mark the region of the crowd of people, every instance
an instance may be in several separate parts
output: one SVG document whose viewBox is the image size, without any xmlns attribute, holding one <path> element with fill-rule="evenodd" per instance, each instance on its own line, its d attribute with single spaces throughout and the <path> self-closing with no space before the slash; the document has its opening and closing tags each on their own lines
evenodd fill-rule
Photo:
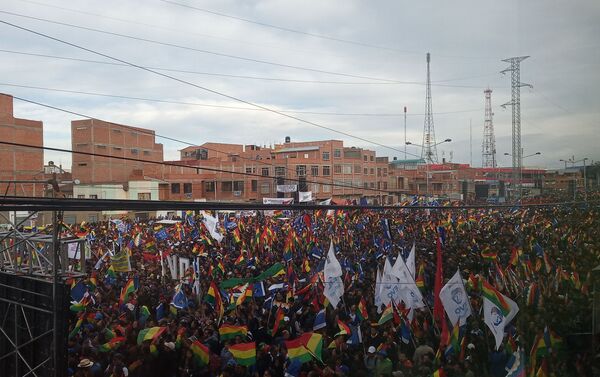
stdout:
<svg viewBox="0 0 600 377">
<path fill-rule="evenodd" d="M 212 213 L 218 224 L 205 221 L 212 215 L 188 211 L 174 221 L 121 219 L 65 226 L 63 233 L 88 239 L 87 277 L 71 281 L 73 296 L 67 355 L 70 376 L 150 376 L 173 377 L 196 376 L 482 376 L 505 377 L 517 355 L 528 376 L 599 376 L 600 354 L 592 336 L 592 269 L 600 264 L 600 211 L 596 205 L 590 205 L 465 209 L 449 206 L 430 210 L 411 206 L 377 212 L 349 206 L 346 210 L 331 210 L 258 213 Z M 415 281 L 421 291 L 426 305 L 415 311 L 400 302 L 391 305 L 391 319 L 383 320 L 390 306 L 376 307 L 377 277 L 386 262 L 407 257 L 414 245 L 416 260 Z M 436 273 L 446 282 L 459 270 L 464 281 L 473 312 L 455 335 L 451 323 L 433 319 Z M 481 284 L 485 281 L 518 304 L 519 312 L 506 328 L 501 347 L 497 347 L 482 315 Z M 343 296 L 335 308 L 324 294 L 323 268 L 331 244 L 343 271 Z M 174 256 L 191 261 L 179 274 Z M 437 247 L 440 242 L 442 267 L 438 270 Z"/>
</svg>

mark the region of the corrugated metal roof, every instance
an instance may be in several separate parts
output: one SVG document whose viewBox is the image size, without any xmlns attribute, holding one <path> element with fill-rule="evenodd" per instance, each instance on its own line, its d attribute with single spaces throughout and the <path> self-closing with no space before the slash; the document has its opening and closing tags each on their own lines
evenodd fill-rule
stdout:
<svg viewBox="0 0 600 377">
<path fill-rule="evenodd" d="M 312 151 L 319 150 L 319 146 L 308 146 L 306 147 L 297 147 L 285 148 L 273 151 L 275 152 L 273 153 L 282 153 L 299 152 Z"/>
</svg>

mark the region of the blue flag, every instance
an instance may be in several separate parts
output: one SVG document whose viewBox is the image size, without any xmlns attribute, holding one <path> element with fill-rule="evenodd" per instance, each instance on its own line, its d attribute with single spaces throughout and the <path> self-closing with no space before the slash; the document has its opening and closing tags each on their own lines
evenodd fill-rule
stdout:
<svg viewBox="0 0 600 377">
<path fill-rule="evenodd" d="M 256 297 L 262 297 L 266 296 L 266 291 L 264 286 L 264 282 L 260 281 L 261 282 L 254 283 L 253 286 L 253 296 Z"/>
<path fill-rule="evenodd" d="M 313 331 L 315 331 L 323 328 L 326 327 L 326 322 L 325 309 L 321 309 L 316 315 L 313 327 Z"/>
<path fill-rule="evenodd" d="M 158 321 L 163 318 L 165 317 L 165 310 L 163 302 L 156 307 L 156 320 Z"/>
<path fill-rule="evenodd" d="M 173 296 L 171 304 L 173 306 L 177 309 L 183 309 L 187 308 L 188 304 L 188 300 L 184 293 L 182 289 L 180 289 L 182 288 L 178 289 L 174 296 Z"/>
<path fill-rule="evenodd" d="M 76 285 L 72 287 L 71 292 L 71 296 L 74 301 L 80 302 L 83 298 L 86 292 L 87 292 L 87 288 L 81 279 Z"/>
</svg>

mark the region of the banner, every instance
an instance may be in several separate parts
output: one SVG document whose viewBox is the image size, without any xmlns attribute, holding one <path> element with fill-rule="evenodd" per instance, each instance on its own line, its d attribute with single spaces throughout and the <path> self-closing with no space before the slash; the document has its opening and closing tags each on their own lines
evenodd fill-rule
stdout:
<svg viewBox="0 0 600 377">
<path fill-rule="evenodd" d="M 276 187 L 277 192 L 286 193 L 296 192 L 297 190 L 297 185 L 292 184 L 289 184 L 285 185 L 277 185 L 277 189 Z"/>
<path fill-rule="evenodd" d="M 130 262 L 129 255 L 125 250 L 122 251 L 114 255 L 111 259 L 111 264 L 115 272 L 127 272 L 131 271 L 131 266 Z"/>
<path fill-rule="evenodd" d="M 300 203 L 304 202 L 308 202 L 312 201 L 312 192 L 310 191 L 306 192 L 300 192 L 298 193 L 299 197 L 299 201 Z"/>
<path fill-rule="evenodd" d="M 445 310 L 453 326 L 458 322 L 460 327 L 466 323 L 466 319 L 472 314 L 468 296 L 461 277 L 458 270 L 455 274 L 440 291 L 440 298 L 443 304 Z"/>
<path fill-rule="evenodd" d="M 263 204 L 282 204 L 286 205 L 295 203 L 293 198 L 263 198 Z"/>
</svg>

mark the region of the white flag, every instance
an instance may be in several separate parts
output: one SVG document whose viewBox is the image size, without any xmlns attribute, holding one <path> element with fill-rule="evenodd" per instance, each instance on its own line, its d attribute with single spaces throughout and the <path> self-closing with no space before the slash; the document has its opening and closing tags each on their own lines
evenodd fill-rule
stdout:
<svg viewBox="0 0 600 377">
<path fill-rule="evenodd" d="M 223 238 L 223 234 L 222 236 L 216 229 L 217 223 L 217 218 L 214 217 L 206 213 L 203 213 L 203 222 L 210 234 L 213 239 L 220 243 Z"/>
<path fill-rule="evenodd" d="M 381 303 L 386 306 L 388 306 L 392 300 L 395 304 L 399 304 L 401 300 L 400 291 L 400 287 L 398 283 L 398 279 L 393 274 L 393 268 L 390 263 L 388 258 L 386 256 L 385 260 L 384 269 L 382 276 L 381 285 Z"/>
<path fill-rule="evenodd" d="M 446 312 L 453 326 L 460 320 L 459 326 L 465 325 L 467 317 L 468 317 L 472 314 L 468 296 L 461 277 L 458 270 L 440 291 L 440 298 Z"/>
<path fill-rule="evenodd" d="M 333 242 L 331 241 L 324 268 L 324 295 L 330 302 L 334 308 L 337 306 L 344 292 L 344 287 L 342 279 L 342 269 L 340 264 L 335 255 Z"/>
<path fill-rule="evenodd" d="M 516 303 L 507 297 L 503 295 L 504 298 L 511 308 L 510 312 L 505 317 L 502 312 L 501 309 L 485 297 L 483 299 L 484 320 L 495 338 L 496 350 L 500 347 L 504 336 L 504 328 L 514 317 L 518 313 L 519 309 Z"/>
<path fill-rule="evenodd" d="M 382 273 L 378 266 L 377 272 L 374 298 L 374 303 L 377 309 L 377 313 L 381 313 L 382 297 L 381 299 L 382 278 Z"/>
<path fill-rule="evenodd" d="M 415 244 L 414 242 L 406 262 L 406 265 L 413 279 L 415 278 L 416 267 L 415 260 L 415 255 L 416 251 Z"/>
<path fill-rule="evenodd" d="M 392 271 L 392 274 L 397 278 L 400 291 L 400 297 L 407 307 L 411 308 L 410 317 L 411 321 L 415 309 L 421 308 L 425 306 L 422 295 L 409 271 L 407 266 L 401 256 L 399 255 Z"/>
</svg>

